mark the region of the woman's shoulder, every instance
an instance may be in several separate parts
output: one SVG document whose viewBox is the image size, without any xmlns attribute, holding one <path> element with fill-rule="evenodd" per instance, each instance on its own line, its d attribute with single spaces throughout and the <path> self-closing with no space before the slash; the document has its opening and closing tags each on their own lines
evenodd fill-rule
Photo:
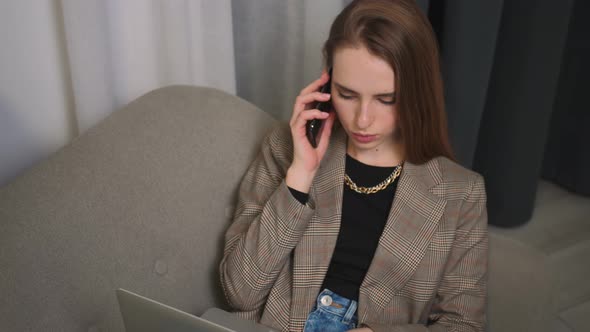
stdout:
<svg viewBox="0 0 590 332">
<path fill-rule="evenodd" d="M 292 160 L 293 154 L 293 143 L 290 128 L 288 123 L 281 122 L 274 125 L 266 135 L 262 143 L 262 150 L 268 150 L 276 161 L 284 166 L 289 166 Z"/>
<path fill-rule="evenodd" d="M 440 156 L 433 159 L 429 162 L 433 164 L 438 171 L 439 182 L 438 187 L 445 189 L 443 192 L 449 196 L 462 197 L 463 199 L 476 200 L 486 200 L 485 183 L 483 176 L 476 172 L 463 166 L 460 164 L 444 156 Z"/>
<path fill-rule="evenodd" d="M 292 148 L 292 140 L 290 128 L 288 123 L 284 122 L 279 122 L 270 129 L 265 138 L 265 144 L 269 144 L 272 147 L 276 149 L 287 148 Z"/>
</svg>

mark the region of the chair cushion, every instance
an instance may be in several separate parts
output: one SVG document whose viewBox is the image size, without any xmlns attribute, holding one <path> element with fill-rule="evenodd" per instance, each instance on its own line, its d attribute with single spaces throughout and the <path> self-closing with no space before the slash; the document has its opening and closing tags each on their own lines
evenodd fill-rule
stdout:
<svg viewBox="0 0 590 332">
<path fill-rule="evenodd" d="M 7 185 L 0 189 L 0 295 L 0 331 L 42 330 L 56 331 L 92 330 L 123 331 L 114 289 L 122 287 L 198 315 L 211 306 L 223 307 L 217 273 L 222 246 L 222 236 L 230 221 L 238 185 L 247 167 L 257 152 L 262 138 L 275 122 L 273 118 L 242 99 L 214 89 L 185 86 L 172 86 L 153 91 L 131 103 Z"/>
</svg>

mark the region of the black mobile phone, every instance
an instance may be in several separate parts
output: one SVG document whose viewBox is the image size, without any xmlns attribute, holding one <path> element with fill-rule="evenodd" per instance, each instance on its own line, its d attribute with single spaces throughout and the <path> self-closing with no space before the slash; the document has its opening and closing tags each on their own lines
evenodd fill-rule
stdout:
<svg viewBox="0 0 590 332">
<path fill-rule="evenodd" d="M 323 120 L 317 119 L 310 120 L 306 122 L 306 134 L 309 141 L 311 145 L 315 148 L 317 148 L 319 139 L 318 135 L 323 124 Z M 317 102 L 314 108 L 319 110 L 323 112 L 328 112 L 332 111 L 331 97 L 330 100 L 325 102 Z M 329 79 L 327 83 L 321 87 L 320 92 L 330 94 L 331 92 L 332 68 L 328 71 Z"/>
</svg>

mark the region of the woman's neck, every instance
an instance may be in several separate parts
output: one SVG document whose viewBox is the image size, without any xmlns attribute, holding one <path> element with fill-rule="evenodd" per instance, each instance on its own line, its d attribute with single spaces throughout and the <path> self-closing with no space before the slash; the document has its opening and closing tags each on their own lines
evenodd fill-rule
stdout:
<svg viewBox="0 0 590 332">
<path fill-rule="evenodd" d="M 400 164 L 404 161 L 404 150 L 401 144 L 392 145 L 387 147 L 379 147 L 369 150 L 358 150 L 351 144 L 347 144 L 347 154 L 358 161 L 371 166 L 390 167 L 396 166 Z"/>
</svg>

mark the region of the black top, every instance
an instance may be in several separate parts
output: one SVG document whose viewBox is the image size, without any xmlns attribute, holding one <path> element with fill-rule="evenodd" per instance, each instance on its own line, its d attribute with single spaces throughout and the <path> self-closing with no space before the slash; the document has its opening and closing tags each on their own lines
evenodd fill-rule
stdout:
<svg viewBox="0 0 590 332">
<path fill-rule="evenodd" d="M 365 276 L 377 248 L 379 239 L 386 223 L 394 196 L 398 181 L 396 180 L 384 190 L 373 194 L 361 194 L 357 193 L 344 184 L 341 225 L 336 245 L 322 288 L 327 288 L 336 293 L 349 299 L 358 301 L 359 288 Z M 384 180 L 394 171 L 395 167 L 382 167 L 366 165 L 346 155 L 346 173 L 358 186 L 369 187 L 375 186 Z M 294 197 L 304 204 L 308 201 L 308 195 L 290 188 Z"/>
</svg>

